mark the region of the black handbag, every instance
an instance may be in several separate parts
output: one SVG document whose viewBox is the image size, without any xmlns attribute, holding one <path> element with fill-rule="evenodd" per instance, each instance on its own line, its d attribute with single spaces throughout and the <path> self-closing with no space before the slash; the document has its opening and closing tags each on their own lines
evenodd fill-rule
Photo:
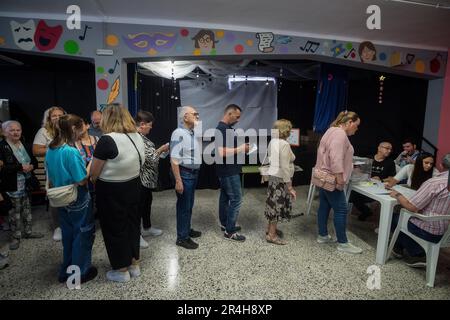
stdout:
<svg viewBox="0 0 450 320">
<path fill-rule="evenodd" d="M 27 179 L 26 180 L 26 190 L 29 192 L 41 191 L 41 186 L 40 182 L 33 172 L 31 172 L 31 177 Z"/>
</svg>

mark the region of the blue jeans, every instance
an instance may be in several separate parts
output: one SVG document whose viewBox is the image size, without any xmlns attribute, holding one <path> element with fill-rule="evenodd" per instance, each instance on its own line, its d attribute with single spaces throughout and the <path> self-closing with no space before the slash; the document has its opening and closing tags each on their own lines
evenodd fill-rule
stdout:
<svg viewBox="0 0 450 320">
<path fill-rule="evenodd" d="M 327 226 L 330 210 L 333 209 L 334 213 L 334 225 L 336 233 L 338 243 L 347 243 L 348 241 L 346 234 L 347 208 L 347 204 L 345 195 L 344 191 L 336 190 L 332 192 L 320 188 L 319 192 L 319 196 L 320 202 L 319 206 L 317 220 L 318 218 L 318 227 L 320 236 L 328 236 L 328 231 Z"/>
<path fill-rule="evenodd" d="M 226 177 L 219 177 L 220 187 L 221 189 L 219 201 L 219 217 L 221 225 L 225 227 L 228 234 L 235 233 L 235 226 L 236 222 L 242 202 L 241 186 L 240 175 L 234 175 Z"/>
<path fill-rule="evenodd" d="M 195 195 L 195 191 L 198 179 L 198 170 L 191 172 L 185 171 L 180 168 L 180 174 L 182 181 L 184 190 L 182 194 L 176 192 L 177 198 L 176 210 L 177 224 L 177 241 L 182 240 L 186 240 L 190 238 L 189 233 L 190 233 L 191 225 L 192 209 L 194 205 Z"/>
<path fill-rule="evenodd" d="M 85 275 L 91 266 L 92 254 L 92 250 L 95 234 L 95 227 L 94 218 L 90 204 L 90 195 L 86 187 L 79 186 L 78 191 L 77 200 L 68 206 L 64 207 L 58 208 L 60 226 L 62 231 L 63 257 L 63 262 L 60 269 L 60 279 L 67 277 L 66 270 L 71 265 L 76 265 L 80 267 L 81 275 Z"/>
<path fill-rule="evenodd" d="M 420 257 L 425 256 L 425 252 L 421 246 L 411 238 L 402 232 L 400 232 L 398 236 L 397 240 L 394 246 L 397 249 L 405 249 L 410 256 L 415 257 Z M 443 235 L 435 235 L 428 232 L 420 228 L 414 224 L 410 221 L 408 221 L 408 231 L 417 236 L 427 241 L 434 243 L 438 243 L 441 239 Z M 393 217 L 391 227 L 391 231 L 395 231 L 398 224 L 400 214 L 394 214 Z"/>
</svg>

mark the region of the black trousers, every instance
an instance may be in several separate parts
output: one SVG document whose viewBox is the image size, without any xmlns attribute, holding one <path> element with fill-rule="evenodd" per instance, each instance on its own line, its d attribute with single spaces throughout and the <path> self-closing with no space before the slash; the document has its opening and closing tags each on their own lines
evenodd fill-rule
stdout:
<svg viewBox="0 0 450 320">
<path fill-rule="evenodd" d="M 353 204 L 363 215 L 368 216 L 372 214 L 372 213 L 371 209 L 367 206 L 367 203 L 370 203 L 376 201 L 366 196 L 356 192 L 352 192 L 351 195 L 349 202 L 353 203 Z"/>
<path fill-rule="evenodd" d="M 152 194 L 152 189 L 146 187 L 141 184 L 140 195 L 139 210 L 141 214 L 143 226 L 144 229 L 147 229 L 151 227 L 151 208 L 153 199 Z"/>
<path fill-rule="evenodd" d="M 97 209 L 103 236 L 107 252 L 112 268 L 115 270 L 130 266 L 133 258 L 139 260 L 140 240 L 140 225 L 141 215 L 139 211 L 140 178 L 138 177 L 130 181 L 122 182 L 106 182 L 98 180 L 96 185 Z"/>
</svg>

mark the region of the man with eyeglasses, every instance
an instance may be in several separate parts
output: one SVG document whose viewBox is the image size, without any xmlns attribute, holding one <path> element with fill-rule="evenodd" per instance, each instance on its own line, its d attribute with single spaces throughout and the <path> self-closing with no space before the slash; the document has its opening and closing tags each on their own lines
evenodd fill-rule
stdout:
<svg viewBox="0 0 450 320">
<path fill-rule="evenodd" d="M 199 114 L 192 106 L 186 106 L 181 108 L 178 117 L 180 127 L 175 130 L 172 134 L 170 142 L 170 151 L 172 172 L 175 179 L 175 188 L 177 199 L 176 209 L 177 231 L 177 236 L 176 245 L 189 249 L 197 249 L 199 245 L 190 238 L 197 238 L 201 236 L 201 232 L 191 228 L 191 223 L 192 211 L 194 204 L 195 191 L 197 184 L 200 166 L 202 161 L 201 152 L 201 144 L 200 137 L 196 137 L 193 130 L 199 121 Z"/>
<path fill-rule="evenodd" d="M 388 142 L 384 141 L 379 144 L 377 151 L 373 158 L 371 176 L 372 178 L 383 182 L 395 176 L 396 172 L 395 164 L 392 159 L 388 158 L 392 151 L 392 144 Z M 353 204 L 361 213 L 358 217 L 359 221 L 364 221 L 373 214 L 372 210 L 366 204 L 375 201 L 368 197 L 358 193 L 353 192 L 350 200 Z"/>
</svg>

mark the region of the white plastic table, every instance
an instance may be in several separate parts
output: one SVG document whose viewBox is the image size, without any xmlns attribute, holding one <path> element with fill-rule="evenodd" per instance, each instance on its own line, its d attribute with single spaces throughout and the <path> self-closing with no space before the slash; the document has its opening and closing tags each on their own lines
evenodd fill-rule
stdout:
<svg viewBox="0 0 450 320">
<path fill-rule="evenodd" d="M 357 192 L 381 203 L 381 205 L 378 236 L 376 252 L 376 264 L 384 265 L 387 260 L 387 255 L 389 240 L 393 211 L 394 206 L 398 204 L 397 199 L 393 198 L 389 195 L 390 191 L 385 189 L 382 183 L 374 181 L 374 185 L 368 185 L 371 183 L 351 183 L 347 193 L 347 203 L 352 190 L 353 191 Z M 415 191 L 405 187 L 396 185 L 394 189 L 404 195 L 405 197 L 410 198 L 415 192 Z"/>
</svg>

